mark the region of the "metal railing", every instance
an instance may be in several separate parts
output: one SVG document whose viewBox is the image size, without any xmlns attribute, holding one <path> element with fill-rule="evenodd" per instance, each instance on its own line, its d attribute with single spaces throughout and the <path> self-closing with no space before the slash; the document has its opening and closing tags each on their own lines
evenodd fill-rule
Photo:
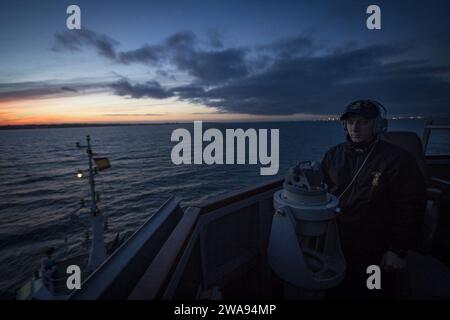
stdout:
<svg viewBox="0 0 450 320">
<path fill-rule="evenodd" d="M 65 275 L 61 277 L 57 277 L 50 275 L 45 274 L 41 274 L 42 281 L 45 287 L 49 289 L 49 291 L 56 295 L 65 295 L 71 292 L 72 291 L 67 288 L 67 283 L 68 275 Z M 82 279 L 86 278 L 90 274 L 87 272 L 83 272 L 82 271 L 81 276 Z"/>
<path fill-rule="evenodd" d="M 67 291 L 67 287 L 66 283 L 67 279 L 67 276 L 63 277 L 55 278 L 57 277 L 46 275 L 47 274 L 42 274 L 42 279 L 44 286 L 50 290 L 53 294 L 63 293 Z"/>
<path fill-rule="evenodd" d="M 431 130 L 450 130 L 450 124 L 433 124 L 433 120 L 430 120 L 425 122 L 425 123 L 422 140 L 423 142 L 423 146 L 424 154 L 426 154 L 427 149 L 431 132 Z"/>
</svg>

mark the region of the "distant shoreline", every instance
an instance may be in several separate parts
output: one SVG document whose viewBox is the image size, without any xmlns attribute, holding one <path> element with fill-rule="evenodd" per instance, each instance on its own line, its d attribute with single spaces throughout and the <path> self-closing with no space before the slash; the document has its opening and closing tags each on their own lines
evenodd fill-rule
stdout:
<svg viewBox="0 0 450 320">
<path fill-rule="evenodd" d="M 166 125 L 189 124 L 194 122 L 192 121 L 188 121 L 184 122 L 175 122 L 153 123 L 113 123 L 103 124 L 99 123 L 85 124 L 82 123 L 78 124 L 48 124 L 26 125 L 12 125 L 0 126 L 0 130 L 8 130 L 31 129 L 35 129 L 58 128 L 73 128 L 96 127 L 103 127 L 126 126 L 145 126 L 162 125 Z M 211 121 L 203 121 L 203 123 L 235 123 L 266 122 L 281 122 L 279 121 L 229 121 L 225 122 Z M 333 121 L 331 120 L 299 120 L 302 121 Z M 287 120 L 289 121 L 281 121 L 284 122 L 300 122 L 298 121 Z"/>
<path fill-rule="evenodd" d="M 27 125 L 10 125 L 0 126 L 0 130 L 8 130 L 29 129 L 35 129 L 58 128 L 66 128 L 101 127 L 124 126 L 136 126 L 159 125 L 167 125 L 180 124 L 180 122 L 169 122 L 165 123 L 117 123 L 101 124 L 97 123 L 87 124 L 49 124 Z"/>
<path fill-rule="evenodd" d="M 24 125 L 6 125 L 0 126 L 0 130 L 9 130 L 32 129 L 41 129 L 64 128 L 73 128 L 96 127 L 104 127 L 127 126 L 144 126 L 165 125 L 169 125 L 186 124 L 193 123 L 193 121 L 181 121 L 179 122 L 172 122 L 150 123 L 90 123 L 48 124 Z M 278 120 L 250 121 L 203 121 L 203 123 L 249 123 L 256 122 L 254 123 L 293 122 L 329 122 L 340 121 L 337 119 L 332 120 L 326 119 L 307 119 L 303 120 Z M 388 121 L 403 120 L 427 120 L 424 118 L 417 118 L 411 119 L 406 117 L 404 118 L 392 118 Z"/>
</svg>

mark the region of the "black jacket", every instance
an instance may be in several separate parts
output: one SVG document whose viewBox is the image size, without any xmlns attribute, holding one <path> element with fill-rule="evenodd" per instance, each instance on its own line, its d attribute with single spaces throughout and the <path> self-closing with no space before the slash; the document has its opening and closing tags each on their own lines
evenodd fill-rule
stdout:
<svg viewBox="0 0 450 320">
<path fill-rule="evenodd" d="M 382 140 L 375 140 L 364 145 L 353 144 L 347 137 L 347 141 L 332 148 L 327 152 L 322 161 L 322 171 L 330 192 L 338 197 L 348 185 L 372 148 L 374 148 L 364 166 L 351 186 L 342 196 L 340 200 L 340 206 L 342 212 L 337 219 L 344 253 L 347 257 L 352 254 L 370 256 L 376 256 L 378 260 L 383 253 L 389 249 L 395 251 L 411 249 L 416 247 L 422 236 L 422 230 L 426 191 L 425 180 L 412 155 L 400 148 Z"/>
</svg>

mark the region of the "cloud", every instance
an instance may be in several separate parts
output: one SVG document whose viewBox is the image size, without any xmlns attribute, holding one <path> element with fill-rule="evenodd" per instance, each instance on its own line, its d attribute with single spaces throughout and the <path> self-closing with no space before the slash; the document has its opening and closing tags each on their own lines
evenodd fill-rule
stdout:
<svg viewBox="0 0 450 320">
<path fill-rule="evenodd" d="M 445 113 L 450 99 L 449 66 L 436 66 L 426 61 L 405 61 L 394 63 L 385 63 L 384 60 L 395 58 L 404 53 L 401 48 L 394 46 L 372 46 L 324 56 L 311 56 L 277 60 L 274 64 L 261 73 L 209 90 L 202 98 L 205 104 L 230 112 L 267 115 L 288 115 L 298 113 L 327 114 L 335 114 L 352 100 L 365 97 L 379 100 L 385 103 L 390 113 Z M 213 99 L 220 101 L 215 103 Z"/>
<path fill-rule="evenodd" d="M 449 114 L 448 107 L 450 103 L 450 64 L 448 58 L 437 60 L 422 58 L 414 58 L 414 53 L 419 47 L 414 43 L 407 46 L 401 43 L 364 46 L 351 42 L 337 48 L 319 48 L 312 39 L 301 36 L 279 40 L 252 48 L 224 48 L 218 37 L 215 45 L 202 41 L 192 32 L 185 31 L 174 34 L 158 44 L 147 44 L 135 50 L 117 52 L 115 46 L 117 42 L 104 35 L 99 35 L 93 32 L 78 35 L 76 41 L 72 43 L 65 37 L 57 37 L 60 46 L 70 50 L 79 50 L 83 45 L 96 47 L 99 54 L 122 64 L 140 63 L 150 66 L 157 66 L 158 74 L 168 76 L 170 71 L 184 72 L 191 76 L 190 84 L 165 88 L 154 80 L 143 83 L 133 83 L 123 78 L 109 86 L 115 94 L 135 98 L 152 98 L 161 99 L 173 97 L 190 102 L 201 103 L 224 112 L 263 115 L 289 115 L 299 113 L 326 114 L 336 114 L 350 101 L 364 97 L 376 99 L 385 104 L 391 114 Z M 448 46 L 441 49 L 448 51 Z"/>
<path fill-rule="evenodd" d="M 154 46 L 146 45 L 138 49 L 118 53 L 118 60 L 122 63 L 126 64 L 135 63 L 154 64 L 158 64 L 162 60 L 164 56 L 165 48 L 161 46 Z"/>
<path fill-rule="evenodd" d="M 223 50 L 210 52 L 200 51 L 191 51 L 193 52 L 182 51 L 178 52 L 174 60 L 179 69 L 183 71 L 187 71 L 190 75 L 194 76 L 200 83 L 207 84 L 216 84 L 225 82 L 230 80 L 247 76 L 249 72 L 245 60 L 245 50 L 232 48 Z"/>
<path fill-rule="evenodd" d="M 205 89 L 202 86 L 198 85 L 188 85 L 184 86 L 180 86 L 171 88 L 170 91 L 175 95 L 183 99 L 198 98 L 202 97 L 205 93 Z"/>
<path fill-rule="evenodd" d="M 61 87 L 61 90 L 65 91 L 74 92 L 74 93 L 78 92 L 78 90 L 74 88 L 68 87 L 64 86 L 66 87 Z"/>
<path fill-rule="evenodd" d="M 123 96 L 128 96 L 134 98 L 148 98 L 163 99 L 168 98 L 173 96 L 173 94 L 167 90 L 163 89 L 159 83 L 155 81 L 149 81 L 143 84 L 131 84 L 128 80 L 122 79 L 110 85 L 116 95 Z"/>
<path fill-rule="evenodd" d="M 117 54 L 115 48 L 119 43 L 115 40 L 103 34 L 99 34 L 91 30 L 87 29 L 81 29 L 79 30 L 68 30 L 61 32 L 55 34 L 55 43 L 52 49 L 55 51 L 61 51 L 65 50 L 76 51 L 80 51 L 83 46 L 96 48 L 98 54 L 107 58 L 111 59 L 115 59 Z"/>
<path fill-rule="evenodd" d="M 32 87 L 25 87 L 29 84 L 24 83 L 24 87 L 15 89 L 3 90 L 1 88 L 4 84 L 0 84 L 0 101 L 18 99 L 42 98 L 60 93 L 62 91 L 57 87 L 49 87 L 45 86 L 39 87 L 34 86 Z"/>
<path fill-rule="evenodd" d="M 15 83 L 0 83 L 0 101 L 4 100 L 19 99 L 34 99 L 51 97 L 68 96 L 76 95 L 86 91 L 91 92 L 99 90 L 104 90 L 107 88 L 107 84 L 103 82 L 96 82 L 92 79 L 89 83 L 85 82 L 81 83 L 76 82 L 70 83 L 58 83 L 54 81 L 17 82 Z"/>
<path fill-rule="evenodd" d="M 174 75 L 168 74 L 170 73 L 164 70 L 157 70 L 156 73 L 158 76 L 169 79 L 175 81 L 176 81 L 176 77 Z"/>
<path fill-rule="evenodd" d="M 212 112 L 194 112 L 191 114 L 198 115 L 213 115 L 222 114 L 226 114 L 229 112 L 221 111 L 214 111 Z"/>
<path fill-rule="evenodd" d="M 192 49 L 196 44 L 198 40 L 197 36 L 192 32 L 190 31 L 183 31 L 176 33 L 166 39 L 165 44 L 167 48 L 178 49 L 183 49 L 192 50 Z"/>
<path fill-rule="evenodd" d="M 147 44 L 137 49 L 125 51 L 116 50 L 117 41 L 105 35 L 101 35 L 91 30 L 85 30 L 67 31 L 55 34 L 56 41 L 54 51 L 68 50 L 73 51 L 79 51 L 83 46 L 95 48 L 100 55 L 122 64 L 140 63 L 150 66 L 159 66 L 165 63 L 174 66 L 180 71 L 185 72 L 198 82 L 204 84 L 213 84 L 222 83 L 232 79 L 246 76 L 249 72 L 245 58 L 246 50 L 241 48 L 216 49 L 222 45 L 217 35 L 210 36 L 209 48 L 201 48 L 199 40 L 195 34 L 189 31 L 179 32 L 169 37 L 160 44 L 152 45 Z"/>
<path fill-rule="evenodd" d="M 450 65 L 434 65 L 426 60 L 414 60 L 401 58 L 408 52 L 409 48 L 398 45 L 376 45 L 359 48 L 350 46 L 321 55 L 303 55 L 304 51 L 298 44 L 298 39 L 294 39 L 292 45 L 285 41 L 279 48 L 269 65 L 261 71 L 253 74 L 227 74 L 227 70 L 233 70 L 233 58 L 220 54 L 211 59 L 205 58 L 198 64 L 185 61 L 185 65 L 191 67 L 191 72 L 196 74 L 208 70 L 221 70 L 227 80 L 237 78 L 224 84 L 213 76 L 219 72 L 214 72 L 207 76 L 199 75 L 198 78 L 206 79 L 219 85 L 209 88 L 200 82 L 164 90 L 159 83 L 152 82 L 142 85 L 123 84 L 128 95 L 135 98 L 149 97 L 160 98 L 174 96 L 182 100 L 199 103 L 218 109 L 222 112 L 261 115 L 290 115 L 298 113 L 325 114 L 335 114 L 352 100 L 362 98 L 373 98 L 385 103 L 391 114 L 443 114 L 448 113 L 447 106 L 450 102 Z M 283 54 L 288 48 L 294 48 L 291 55 Z M 309 42 L 304 40 L 306 47 L 310 47 Z M 239 66 L 236 70 L 242 70 Z"/>
<path fill-rule="evenodd" d="M 193 77 L 198 82 L 204 84 L 215 84 L 225 82 L 231 79 L 247 76 L 248 70 L 245 59 L 246 50 L 239 48 L 231 48 L 218 50 L 204 49 L 199 48 L 199 41 L 195 33 L 184 31 L 175 34 L 169 37 L 161 45 L 146 45 L 138 49 L 118 53 L 120 62 L 125 64 L 134 63 L 141 63 L 153 66 L 159 65 L 164 62 L 175 65 L 179 71 L 183 71 Z M 222 46 L 217 35 L 210 45 L 216 48 Z"/>
</svg>

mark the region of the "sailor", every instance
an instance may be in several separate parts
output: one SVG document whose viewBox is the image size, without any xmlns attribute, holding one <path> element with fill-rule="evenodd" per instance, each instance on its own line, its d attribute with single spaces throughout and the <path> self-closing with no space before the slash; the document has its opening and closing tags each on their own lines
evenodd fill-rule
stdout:
<svg viewBox="0 0 450 320">
<path fill-rule="evenodd" d="M 52 289 L 53 289 L 53 280 L 56 279 L 57 275 L 57 269 L 56 264 L 52 257 L 52 256 L 54 252 L 54 248 L 53 247 L 49 247 L 45 249 L 46 258 L 44 258 L 41 262 L 41 274 L 43 275 L 45 283 Z"/>
<path fill-rule="evenodd" d="M 330 192 L 338 197 L 342 214 L 337 219 L 342 249 L 347 263 L 346 278 L 340 286 L 328 292 L 330 298 L 395 298 L 395 270 L 405 267 L 405 257 L 408 250 L 416 248 L 421 237 L 425 202 L 425 180 L 414 158 L 408 152 L 381 139 L 383 133 L 387 127 L 384 106 L 373 100 L 358 100 L 348 105 L 341 117 L 346 133 L 346 141 L 331 148 L 325 155 L 322 161 L 322 171 Z M 368 274 L 366 269 L 372 265 L 379 266 L 381 271 L 380 283 L 381 289 L 369 289 L 367 285 Z"/>
</svg>

